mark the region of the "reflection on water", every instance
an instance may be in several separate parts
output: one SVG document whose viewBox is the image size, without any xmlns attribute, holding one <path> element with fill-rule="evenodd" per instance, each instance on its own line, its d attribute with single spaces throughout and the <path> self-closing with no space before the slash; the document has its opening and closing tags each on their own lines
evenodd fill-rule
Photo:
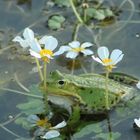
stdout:
<svg viewBox="0 0 140 140">
<path fill-rule="evenodd" d="M 73 34 L 72 30 L 74 29 L 73 25 L 65 25 L 68 27 L 57 32 L 56 31 L 52 31 L 46 28 L 46 19 L 48 18 L 49 10 L 44 12 L 43 11 L 46 2 L 45 0 L 40 0 L 38 3 L 38 0 L 12 0 L 0 0 L 0 15 L 1 19 L 0 26 L 0 46 L 1 50 L 0 55 L 0 86 L 2 86 L 14 89 L 21 90 L 17 83 L 15 82 L 14 77 L 15 71 L 20 80 L 24 85 L 28 87 L 32 83 L 37 83 L 38 79 L 38 75 L 33 72 L 32 70 L 35 66 L 29 58 L 27 52 L 22 52 L 20 48 L 12 47 L 11 39 L 19 32 L 25 28 L 25 27 L 30 26 L 36 30 L 40 35 L 49 33 L 57 37 L 61 44 L 65 42 L 71 41 L 72 35 Z M 139 43 L 140 45 L 140 36 L 139 38 L 140 30 L 139 22 L 140 14 L 138 4 L 140 3 L 136 0 L 134 0 L 135 5 L 129 0 L 127 4 L 122 5 L 122 9 L 124 9 L 121 14 L 120 19 L 116 23 L 104 28 L 100 33 L 98 41 L 99 44 L 109 46 L 111 50 L 118 48 L 124 51 L 125 56 L 123 61 L 115 71 L 123 72 L 140 78 L 140 64 L 138 61 L 140 58 L 139 54 L 140 50 Z M 118 107 L 116 110 L 109 114 L 109 120 L 105 119 L 98 123 L 93 122 L 85 124 L 83 128 L 78 132 L 74 135 L 74 139 L 97 139 L 95 140 L 105 139 L 102 137 L 110 136 L 107 140 L 111 140 L 112 136 L 117 138 L 121 140 L 127 139 L 136 140 L 140 140 L 140 133 L 134 131 L 132 127 L 134 118 L 139 117 L 140 113 L 138 107 L 139 109 L 139 100 L 134 103 L 130 102 L 130 104 L 122 105 L 126 107 Z M 22 96 L 9 93 L 7 94 L 0 94 L 0 111 L 1 109 L 0 122 L 2 123 L 8 120 L 10 120 L 11 116 L 15 117 L 19 113 L 20 113 L 16 106 L 19 103 L 26 100 L 26 98 Z M 68 68 L 71 63 L 69 60 L 64 60 L 63 56 L 53 61 L 53 65 L 49 65 L 48 72 L 58 69 L 68 73 L 70 71 Z M 78 67 L 80 65 L 81 69 L 76 69 L 74 73 L 82 73 L 86 71 L 91 72 L 91 69 L 97 72 L 101 72 L 101 66 L 94 64 L 92 68 L 88 65 L 91 64 L 91 60 L 87 58 L 84 62 L 82 67 L 78 62 Z M 86 41 L 90 41 L 95 40 L 96 30 L 92 33 L 86 27 L 81 27 L 78 36 L 79 40 Z M 6 125 L 6 127 L 24 137 L 28 137 L 30 133 L 12 122 L 10 124 Z M 16 138 L 12 135 L 4 130 L 4 124 L 0 129 L 0 139 L 11 140 Z M 53 8 L 49 11 L 54 12 L 59 10 L 60 14 L 64 10 L 62 9 Z M 119 1 L 115 0 L 118 5 L 122 4 L 120 0 Z M 21 57 L 23 53 L 27 57 Z M 7 91 L 0 91 L 1 93 L 5 93 Z M 131 107 L 131 103 L 133 104 L 133 108 Z M 26 61 L 27 58 L 30 61 Z M 110 135 L 107 134 L 110 132 Z M 8 47 L 10 44 L 10 48 Z"/>
</svg>

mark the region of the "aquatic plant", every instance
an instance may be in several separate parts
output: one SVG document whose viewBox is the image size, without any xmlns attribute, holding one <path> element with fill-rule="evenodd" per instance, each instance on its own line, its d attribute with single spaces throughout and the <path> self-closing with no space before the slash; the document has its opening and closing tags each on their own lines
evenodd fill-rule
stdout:
<svg viewBox="0 0 140 140">
<path fill-rule="evenodd" d="M 134 122 L 139 129 L 140 127 L 140 118 L 138 119 L 134 119 Z"/>
<path fill-rule="evenodd" d="M 60 135 L 59 129 L 66 126 L 66 122 L 58 123 L 60 121 L 57 121 L 58 125 L 52 127 L 53 121 L 49 119 L 47 115 L 49 111 L 52 111 L 53 105 L 49 108 L 45 107 L 48 105 L 48 101 L 53 102 L 50 98 L 48 100 L 49 85 L 47 89 L 47 85 L 52 84 L 53 94 L 58 96 L 54 100 L 55 103 L 59 102 L 58 97 L 59 95 L 62 99 L 60 104 L 56 105 L 57 111 L 62 102 L 66 102 L 66 107 L 69 101 L 73 103 L 69 108 L 67 107 L 69 113 L 65 113 L 65 114 L 62 118 L 66 115 L 69 119 L 66 119 L 68 126 L 72 134 L 76 131 L 81 129 L 85 125 L 90 125 L 86 122 L 83 123 L 80 114 L 82 109 L 84 108 L 86 112 L 90 111 L 89 105 L 91 105 L 91 109 L 96 110 L 98 103 L 99 105 L 99 109 L 103 114 L 102 109 L 105 110 L 104 103 L 104 97 L 101 93 L 101 98 L 98 99 L 99 96 L 95 97 L 93 95 L 93 89 L 104 93 L 103 86 L 93 80 L 93 86 L 91 83 L 93 78 L 97 76 L 101 83 L 106 84 L 106 92 L 105 96 L 106 104 L 106 109 L 109 110 L 110 109 L 108 104 L 117 104 L 118 98 L 113 99 L 113 94 L 109 92 L 111 101 L 108 101 L 108 88 L 109 82 L 109 78 L 113 79 L 122 83 L 126 80 L 127 84 L 134 83 L 139 89 L 139 84 L 137 79 L 135 80 L 131 77 L 121 74 L 119 75 L 112 73 L 113 68 L 116 68 L 116 64 L 122 60 L 123 54 L 121 50 L 115 49 L 110 55 L 107 47 L 100 47 L 100 40 L 98 40 L 98 36 L 100 39 L 100 33 L 96 29 L 94 33 L 93 29 L 100 28 L 104 23 L 105 25 L 106 20 L 113 18 L 116 20 L 115 12 L 112 7 L 104 6 L 104 1 L 94 1 L 82 0 L 84 1 L 66 0 L 65 2 L 62 0 L 54 0 L 53 2 L 59 6 L 63 6 L 72 7 L 74 13 L 77 18 L 73 35 L 72 41 L 66 45 L 61 46 L 58 52 L 53 52 L 58 44 L 57 39 L 52 36 L 35 37 L 34 32 L 29 28 L 25 28 L 23 33 L 23 37 L 17 36 L 12 40 L 15 42 L 19 42 L 21 46 L 25 49 L 29 49 L 30 55 L 34 57 L 36 61 L 41 81 L 35 86 L 31 89 L 24 88 L 24 85 L 18 84 L 28 93 L 20 92 L 14 90 L 6 89 L 7 91 L 12 92 L 18 93 L 30 97 L 26 103 L 21 103 L 16 106 L 22 113 L 26 115 L 30 115 L 28 119 L 22 118 L 16 121 L 20 124 L 25 124 L 24 120 L 30 120 L 31 126 L 38 129 L 33 132 L 42 139 L 50 139 L 56 137 Z M 66 75 L 65 73 L 57 72 L 61 75 L 56 75 L 55 76 L 56 72 L 52 73 L 47 82 L 47 65 L 53 57 L 62 54 L 66 52 L 66 58 L 70 58 L 74 62 L 76 59 L 81 54 L 81 56 L 89 56 L 94 54 L 93 59 L 103 65 L 105 69 L 106 75 L 106 80 L 102 75 L 98 74 L 89 74 L 89 73 L 77 76 L 73 75 Z M 110 136 L 110 140 L 112 139 L 117 139 L 120 137 L 120 133 L 115 132 L 103 132 L 102 126 L 96 127 L 95 122 L 89 122 L 94 124 L 92 126 L 88 126 L 84 131 L 79 133 L 79 137 L 83 137 L 87 134 L 93 133 L 96 135 L 91 139 L 108 139 L 108 135 Z M 60 29 L 63 30 L 67 24 L 67 19 L 64 13 L 61 17 L 61 13 L 57 12 L 59 13 L 52 15 L 51 13 L 47 20 L 47 24 L 52 34 Z M 95 43 L 86 42 L 78 36 L 79 30 L 82 27 L 86 28 L 93 37 L 91 42 Z M 99 57 L 95 57 L 96 53 L 91 50 L 86 48 L 94 45 L 101 48 L 99 48 L 97 53 Z M 44 71 L 41 70 L 40 62 L 44 64 Z M 117 93 L 116 90 L 121 91 L 117 85 L 117 89 L 113 89 L 113 93 Z M 127 1 L 123 1 L 120 6 L 117 10 L 121 9 L 119 8 Z M 129 3 L 133 6 L 131 0 L 128 0 Z M 54 87 L 56 87 L 60 90 L 55 91 Z M 78 107 L 78 111 L 74 112 L 76 107 Z M 68 78 L 62 77 L 62 75 L 70 77 Z M 62 109 L 59 114 L 63 114 Z M 135 123 L 140 120 L 135 119 Z M 80 43 L 78 40 L 85 43 Z M 82 77 L 86 77 L 85 79 L 80 78 Z M 117 31 L 118 27 L 113 33 Z M 93 103 L 93 96 L 95 99 Z M 103 100 L 103 106 L 101 105 Z M 19 138 L 20 140 L 25 138 Z M 61 42 L 64 44 L 66 42 Z M 97 87 L 100 89 L 95 89 Z M 78 123 L 79 123 L 80 121 L 80 127 Z M 52 32 L 53 29 L 55 32 Z M 111 128 L 108 129 L 111 131 Z M 16 137 L 19 137 L 14 134 Z M 98 32 L 96 35 L 96 31 Z M 92 57 L 88 57 L 89 59 Z M 86 70 L 83 72 L 87 72 Z M 95 86 L 99 84 L 99 86 Z M 84 104 L 86 100 L 86 104 Z"/>
<path fill-rule="evenodd" d="M 20 36 L 16 36 L 12 41 L 20 43 L 21 47 L 25 48 L 30 47 L 29 41 L 30 43 L 33 39 L 34 41 L 34 32 L 29 28 L 25 28 L 23 34 L 23 38 Z"/>
<path fill-rule="evenodd" d="M 49 121 L 52 116 L 48 117 L 50 118 L 46 117 L 42 119 L 41 119 L 36 115 L 31 115 L 29 116 L 28 116 L 27 120 L 30 122 L 32 127 L 36 127 L 35 126 L 37 127 L 34 133 L 34 135 L 38 136 L 44 139 L 49 139 L 57 137 L 60 135 L 59 130 L 60 129 L 66 126 L 67 125 L 65 121 L 61 121 L 63 122 L 56 124 L 58 125 L 52 126 L 51 127 L 51 123 Z"/>
<path fill-rule="evenodd" d="M 106 110 L 107 108 L 109 111 L 110 107 L 109 109 L 108 92 L 108 80 L 109 72 L 112 72 L 112 69 L 115 68 L 117 63 L 121 61 L 124 55 L 121 50 L 117 49 L 113 50 L 110 56 L 109 51 L 107 47 L 103 46 L 101 47 L 99 47 L 97 52 L 99 57 L 95 57 L 93 54 L 92 57 L 93 59 L 104 66 L 105 67 L 106 77 L 106 92 L 105 96 L 106 102 Z"/>
<path fill-rule="evenodd" d="M 86 48 L 93 46 L 93 44 L 89 42 L 85 42 L 81 44 L 80 43 L 79 41 L 73 41 L 71 42 L 67 45 L 59 47 L 61 48 L 57 51 L 59 52 L 56 52 L 56 55 L 60 55 L 66 52 L 68 52 L 66 54 L 66 58 L 75 59 L 80 53 L 84 54 L 84 56 L 92 55 L 93 53 L 93 51 L 89 49 Z"/>
</svg>

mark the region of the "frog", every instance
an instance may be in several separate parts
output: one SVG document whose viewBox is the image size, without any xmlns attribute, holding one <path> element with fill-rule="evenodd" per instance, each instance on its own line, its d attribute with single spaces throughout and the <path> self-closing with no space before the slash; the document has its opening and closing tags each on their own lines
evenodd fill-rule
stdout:
<svg viewBox="0 0 140 140">
<path fill-rule="evenodd" d="M 72 108 L 73 108 L 78 105 L 82 114 L 100 114 L 104 112 L 106 112 L 105 99 L 105 93 L 106 89 L 105 82 L 106 80 L 104 75 L 102 74 L 89 73 L 87 74 L 74 75 L 70 74 L 62 73 L 60 71 L 56 70 L 49 75 L 47 83 L 47 89 L 46 91 L 48 95 L 48 99 L 50 103 L 66 109 L 70 113 L 72 113 Z M 113 77 L 113 73 L 112 72 L 109 76 L 108 83 L 108 90 L 109 106 L 110 110 L 111 110 L 121 102 L 127 101 L 131 99 L 138 94 L 138 90 L 134 86 L 139 80 L 128 75 L 120 73 L 115 73 L 115 79 L 111 78 Z"/>
</svg>

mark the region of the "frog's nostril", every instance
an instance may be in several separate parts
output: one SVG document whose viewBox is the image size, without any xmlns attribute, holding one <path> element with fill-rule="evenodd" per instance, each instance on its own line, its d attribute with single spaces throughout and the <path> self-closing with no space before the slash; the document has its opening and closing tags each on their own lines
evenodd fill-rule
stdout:
<svg viewBox="0 0 140 140">
<path fill-rule="evenodd" d="M 65 83 L 63 82 L 65 81 L 62 80 L 58 81 L 59 86 L 60 85 L 63 85 Z"/>
</svg>

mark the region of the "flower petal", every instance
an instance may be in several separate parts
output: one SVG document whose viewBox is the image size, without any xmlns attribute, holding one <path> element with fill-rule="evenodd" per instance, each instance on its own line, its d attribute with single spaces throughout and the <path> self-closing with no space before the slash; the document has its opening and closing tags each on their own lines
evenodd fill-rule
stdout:
<svg viewBox="0 0 140 140">
<path fill-rule="evenodd" d="M 64 121 L 62 121 L 62 122 L 51 128 L 54 129 L 59 129 L 64 127 L 68 124 Z"/>
<path fill-rule="evenodd" d="M 75 59 L 78 55 L 79 53 L 71 51 L 67 53 L 66 56 L 68 58 Z"/>
<path fill-rule="evenodd" d="M 137 88 L 140 89 L 140 80 L 136 85 Z"/>
<path fill-rule="evenodd" d="M 29 44 L 32 50 L 38 53 L 39 51 L 40 53 L 41 47 L 39 43 L 36 38 L 34 39 L 29 41 Z"/>
<path fill-rule="evenodd" d="M 86 50 L 81 51 L 85 56 L 90 55 L 94 54 L 92 53 L 94 52 L 88 49 L 84 49 Z"/>
<path fill-rule="evenodd" d="M 113 59 L 113 62 L 117 62 L 115 61 L 121 56 L 122 52 L 121 50 L 117 49 L 113 50 L 110 57 L 112 61 Z"/>
<path fill-rule="evenodd" d="M 30 49 L 29 52 L 30 50 L 30 55 L 37 58 L 41 58 L 41 55 L 34 51 Z"/>
<path fill-rule="evenodd" d="M 93 44 L 89 42 L 86 42 L 82 44 L 81 47 L 84 48 L 93 46 Z"/>
<path fill-rule="evenodd" d="M 39 40 L 40 44 L 44 44 L 45 45 L 45 49 L 51 50 L 52 51 L 57 47 L 58 43 L 57 39 L 52 36 L 44 36 Z"/>
<path fill-rule="evenodd" d="M 39 120 L 40 120 L 38 116 L 36 115 L 29 115 L 27 119 L 27 121 L 29 121 L 31 123 L 35 123 Z"/>
<path fill-rule="evenodd" d="M 24 36 L 25 40 L 30 40 L 34 39 L 34 32 L 29 28 L 25 28 L 23 34 L 23 38 Z"/>
<path fill-rule="evenodd" d="M 17 36 L 11 41 L 18 42 L 19 42 L 22 47 L 25 48 L 29 47 L 29 43 L 25 40 L 19 36 Z"/>
<path fill-rule="evenodd" d="M 56 55 L 60 55 L 67 51 L 71 50 L 72 49 L 68 46 L 61 46 L 59 50 L 53 54 Z"/>
<path fill-rule="evenodd" d="M 59 131 L 55 130 L 51 130 L 47 132 L 46 132 L 44 136 L 41 137 L 44 139 L 51 139 L 59 136 L 60 135 Z"/>
<path fill-rule="evenodd" d="M 138 119 L 134 119 L 135 124 L 140 128 L 140 118 Z"/>
<path fill-rule="evenodd" d="M 96 61 L 102 64 L 104 63 L 99 59 L 99 58 L 94 56 L 93 54 L 92 57 L 95 61 Z"/>
<path fill-rule="evenodd" d="M 109 51 L 107 47 L 103 46 L 99 48 L 98 47 L 98 52 L 97 52 L 100 59 L 103 59 L 101 60 L 108 58 L 109 56 Z"/>
<path fill-rule="evenodd" d="M 122 59 L 124 55 L 125 54 L 121 54 L 117 60 L 115 62 L 114 60 L 114 65 L 115 65 L 122 60 Z"/>
<path fill-rule="evenodd" d="M 80 42 L 78 41 L 73 41 L 69 43 L 69 46 L 72 48 L 79 48 L 80 46 Z"/>
</svg>

